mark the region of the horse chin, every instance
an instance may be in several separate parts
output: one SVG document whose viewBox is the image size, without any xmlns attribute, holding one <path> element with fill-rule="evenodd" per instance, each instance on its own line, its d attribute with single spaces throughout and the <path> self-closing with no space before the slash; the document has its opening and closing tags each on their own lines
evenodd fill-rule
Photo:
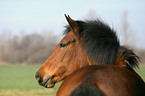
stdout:
<svg viewBox="0 0 145 96">
<path fill-rule="evenodd" d="M 53 88 L 55 84 L 56 83 L 51 83 L 47 85 L 46 84 L 45 88 Z"/>
<path fill-rule="evenodd" d="M 51 78 L 48 78 L 45 82 L 44 87 L 47 88 L 53 88 L 55 84 L 56 83 L 52 81 Z"/>
</svg>

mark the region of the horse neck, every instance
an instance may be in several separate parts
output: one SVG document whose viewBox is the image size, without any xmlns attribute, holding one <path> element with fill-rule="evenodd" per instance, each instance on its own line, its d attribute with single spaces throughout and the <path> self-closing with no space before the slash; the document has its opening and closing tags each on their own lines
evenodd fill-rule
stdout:
<svg viewBox="0 0 145 96">
<path fill-rule="evenodd" d="M 123 61 L 121 57 L 120 59 L 120 56 L 117 56 L 114 64 L 104 64 L 107 65 L 114 65 L 120 67 L 126 67 L 126 61 Z M 90 60 L 91 59 L 87 58 L 88 65 L 102 65 L 102 63 L 99 64 Z M 96 59 L 96 61 L 97 61 L 97 60 Z"/>
<path fill-rule="evenodd" d="M 116 56 L 115 65 L 121 67 L 126 67 L 126 61 L 122 59 L 124 58 L 121 58 L 121 54 L 119 54 Z"/>
<path fill-rule="evenodd" d="M 104 64 L 107 65 L 114 65 L 120 67 L 126 67 L 127 62 L 124 58 L 124 56 L 122 56 L 122 52 L 123 54 L 122 50 L 121 52 L 122 48 L 123 47 L 119 48 L 118 52 L 116 53 L 116 57 L 114 61 L 114 63 L 110 64 Z M 90 60 L 89 56 L 86 56 L 88 65 L 102 65 L 102 63 L 98 64 L 97 62 L 97 58 L 95 62 L 91 59 Z M 84 53 L 86 53 L 85 51 Z M 127 55 L 127 54 L 126 53 L 126 55 Z"/>
<path fill-rule="evenodd" d="M 115 65 L 123 67 L 127 67 L 128 69 L 133 70 L 133 68 L 138 67 L 140 60 L 140 58 L 131 50 L 123 46 L 120 46 L 118 49 L 117 55 L 115 63 Z"/>
<path fill-rule="evenodd" d="M 78 59 L 79 60 L 75 63 L 79 64 L 77 65 L 80 69 L 81 68 L 85 66 L 92 65 L 92 62 L 85 53 L 83 49 L 80 47 L 79 47 L 77 51 L 78 51 L 78 53 L 77 57 L 74 57 Z"/>
<path fill-rule="evenodd" d="M 131 50 L 123 46 L 120 46 L 117 51 L 116 53 L 116 57 L 114 59 L 114 63 L 108 64 L 110 63 L 107 64 L 106 62 L 107 66 L 109 64 L 110 65 L 114 65 L 120 67 L 125 67 L 131 70 L 135 67 L 139 67 L 138 66 L 140 60 L 138 56 Z M 85 50 L 82 49 L 84 48 L 80 48 L 82 53 L 83 61 L 82 66 L 91 65 L 96 65 L 97 63 L 97 59 L 96 58 L 96 62 L 92 61 L 92 58 L 91 60 L 87 54 L 86 54 Z M 101 63 L 97 64 L 99 65 L 101 65 Z"/>
</svg>

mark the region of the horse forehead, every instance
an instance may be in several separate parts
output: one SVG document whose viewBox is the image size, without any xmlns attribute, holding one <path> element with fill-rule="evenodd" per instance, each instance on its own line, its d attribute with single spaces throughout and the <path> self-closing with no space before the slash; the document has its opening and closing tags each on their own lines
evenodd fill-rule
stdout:
<svg viewBox="0 0 145 96">
<path fill-rule="evenodd" d="M 76 38 L 73 32 L 71 30 L 70 32 L 66 34 L 64 38 L 63 37 L 62 41 L 69 41 Z"/>
</svg>

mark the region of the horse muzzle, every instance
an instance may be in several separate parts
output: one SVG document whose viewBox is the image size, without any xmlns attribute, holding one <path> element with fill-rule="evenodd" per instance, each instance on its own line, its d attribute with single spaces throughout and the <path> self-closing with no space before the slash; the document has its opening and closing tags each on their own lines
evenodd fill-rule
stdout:
<svg viewBox="0 0 145 96">
<path fill-rule="evenodd" d="M 40 75 L 36 73 L 35 77 L 39 84 L 40 85 L 46 88 L 50 88 L 54 87 L 55 83 L 56 82 L 53 82 L 51 77 L 48 76 L 44 81 L 41 79 Z"/>
<path fill-rule="evenodd" d="M 54 87 L 55 83 L 56 82 L 53 82 L 51 77 L 49 77 L 45 80 L 44 87 L 46 88 L 50 88 Z"/>
</svg>

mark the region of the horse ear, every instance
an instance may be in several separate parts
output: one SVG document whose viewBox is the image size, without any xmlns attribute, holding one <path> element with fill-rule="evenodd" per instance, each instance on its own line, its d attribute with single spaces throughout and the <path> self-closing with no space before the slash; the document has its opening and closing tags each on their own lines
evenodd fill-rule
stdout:
<svg viewBox="0 0 145 96">
<path fill-rule="evenodd" d="M 68 14 L 68 17 L 65 13 L 65 17 L 69 25 L 69 26 L 73 31 L 75 35 L 80 36 L 78 34 L 78 30 L 79 28 L 76 23 L 73 19 L 72 20 Z"/>
</svg>

